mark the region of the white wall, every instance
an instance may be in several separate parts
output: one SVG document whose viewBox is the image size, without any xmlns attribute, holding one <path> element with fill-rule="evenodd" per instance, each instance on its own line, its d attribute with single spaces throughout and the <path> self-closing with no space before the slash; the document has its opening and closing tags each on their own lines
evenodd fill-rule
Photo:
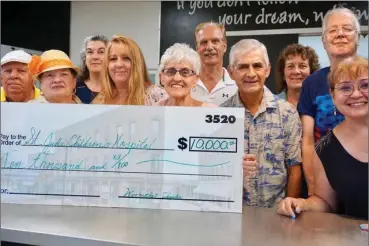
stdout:
<svg viewBox="0 0 369 246">
<path fill-rule="evenodd" d="M 71 22 L 70 45 L 70 55 L 72 62 L 79 66 L 80 62 L 80 51 L 82 47 L 84 39 L 88 36 L 99 33 L 105 35 L 110 39 L 114 34 L 119 34 L 128 36 L 137 42 L 143 53 L 149 70 L 157 70 L 159 61 L 160 15 L 161 1 L 145 2 L 84 2 L 71 1 Z"/>
</svg>

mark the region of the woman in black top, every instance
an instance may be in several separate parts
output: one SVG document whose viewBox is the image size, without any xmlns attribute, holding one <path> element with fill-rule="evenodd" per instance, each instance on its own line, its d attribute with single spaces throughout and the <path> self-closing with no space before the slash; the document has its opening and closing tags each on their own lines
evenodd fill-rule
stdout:
<svg viewBox="0 0 369 246">
<path fill-rule="evenodd" d="M 104 57 L 106 47 L 109 41 L 108 38 L 102 35 L 95 35 L 86 38 L 84 42 L 84 46 L 81 52 L 82 66 L 81 72 L 77 81 L 76 90 L 76 95 L 80 98 L 83 103 L 88 104 L 92 101 L 101 90 L 102 87 L 101 82 L 101 72 L 103 68 L 102 65 Z"/>
<path fill-rule="evenodd" d="M 368 219 L 368 108 L 368 60 L 361 57 L 354 57 L 342 61 L 337 67 L 333 69 L 329 75 L 330 90 L 336 108 L 345 116 L 345 120 L 322 138 L 316 145 L 316 151 L 313 156 L 314 162 L 315 181 L 314 194 L 307 199 L 301 199 L 287 198 L 280 202 L 277 212 L 280 214 L 293 217 L 302 211 L 332 212 L 364 219 Z"/>
</svg>

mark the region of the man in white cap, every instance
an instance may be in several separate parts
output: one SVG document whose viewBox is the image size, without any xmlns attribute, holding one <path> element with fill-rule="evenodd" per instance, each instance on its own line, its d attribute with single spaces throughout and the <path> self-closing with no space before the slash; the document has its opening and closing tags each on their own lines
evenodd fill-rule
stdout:
<svg viewBox="0 0 369 246">
<path fill-rule="evenodd" d="M 32 56 L 22 50 L 17 50 L 7 53 L 1 60 L 1 79 L 2 83 L 1 92 L 1 102 L 27 102 L 33 99 L 37 99 L 40 93 L 39 89 L 35 88 L 34 81 L 28 67 L 28 63 L 32 60 Z"/>
</svg>

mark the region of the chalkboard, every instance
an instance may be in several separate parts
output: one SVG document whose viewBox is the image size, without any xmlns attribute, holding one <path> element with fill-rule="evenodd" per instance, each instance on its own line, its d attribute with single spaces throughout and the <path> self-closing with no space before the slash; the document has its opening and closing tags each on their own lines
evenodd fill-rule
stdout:
<svg viewBox="0 0 369 246">
<path fill-rule="evenodd" d="M 6 45 L 19 47 L 27 49 L 42 51 L 53 49 L 59 49 L 69 54 L 70 32 L 70 23 L 71 3 L 67 1 L 1 1 L 1 44 Z"/>
<path fill-rule="evenodd" d="M 160 50 L 160 57 L 167 48 L 177 42 L 186 43 L 195 48 L 195 41 L 194 32 L 197 25 L 202 22 L 209 21 L 219 22 L 224 24 L 227 31 L 256 31 L 260 30 L 262 35 L 262 30 L 281 29 L 292 29 L 315 28 L 321 27 L 324 14 L 330 9 L 339 4 L 354 9 L 356 13 L 360 18 L 361 25 L 368 26 L 368 1 L 362 1 L 343 2 L 325 1 L 306 2 L 296 1 L 178 1 L 172 2 L 166 1 L 162 1 L 161 6 Z M 254 38 L 262 42 L 267 47 L 271 64 L 273 69 L 270 77 L 267 81 L 267 86 L 275 93 L 274 73 L 275 63 L 279 53 L 286 45 L 298 42 L 298 33 L 294 34 L 269 35 L 239 36 L 227 36 L 228 49 L 224 59 L 224 66 L 228 65 L 228 56 L 231 46 L 240 40 L 246 38 Z"/>
</svg>

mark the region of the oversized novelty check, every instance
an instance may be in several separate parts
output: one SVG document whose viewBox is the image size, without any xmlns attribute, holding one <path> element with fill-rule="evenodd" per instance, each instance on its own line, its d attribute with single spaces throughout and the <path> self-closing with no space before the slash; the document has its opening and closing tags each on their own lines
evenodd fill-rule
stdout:
<svg viewBox="0 0 369 246">
<path fill-rule="evenodd" d="M 61 205 L 118 207 L 187 210 L 228 212 L 242 212 L 242 158 L 244 146 L 244 110 L 232 108 L 149 107 L 129 106 L 37 104 L 1 103 L 1 202 L 6 203 Z"/>
</svg>

